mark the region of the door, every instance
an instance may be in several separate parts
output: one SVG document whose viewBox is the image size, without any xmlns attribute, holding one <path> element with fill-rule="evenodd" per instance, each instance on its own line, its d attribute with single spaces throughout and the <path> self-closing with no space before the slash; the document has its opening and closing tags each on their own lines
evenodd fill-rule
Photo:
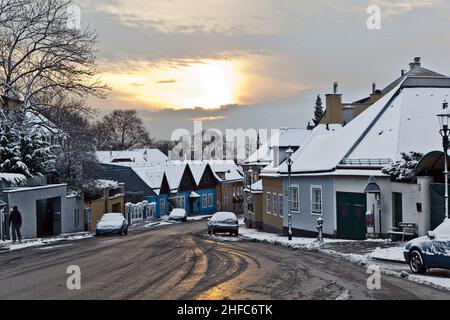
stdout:
<svg viewBox="0 0 450 320">
<path fill-rule="evenodd" d="M 400 193 L 394 193 L 392 194 L 393 204 L 393 227 L 398 227 L 400 222 L 404 221 L 403 220 L 402 201 L 402 194 Z"/>
<path fill-rule="evenodd" d="M 337 192 L 337 220 L 338 228 L 337 232 L 339 238 L 361 240 L 366 239 L 367 228 L 365 219 L 366 205 L 366 195 L 363 193 L 353 193 Z"/>
<path fill-rule="evenodd" d="M 444 188 L 445 184 L 431 184 L 431 230 L 433 230 L 443 222 L 445 218 L 445 211 Z M 449 201 L 450 203 L 450 198 Z"/>
</svg>

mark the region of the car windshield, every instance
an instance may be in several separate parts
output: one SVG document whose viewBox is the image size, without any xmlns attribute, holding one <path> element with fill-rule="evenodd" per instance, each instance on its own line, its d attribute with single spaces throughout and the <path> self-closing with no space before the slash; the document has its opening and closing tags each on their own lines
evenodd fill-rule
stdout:
<svg viewBox="0 0 450 320">
<path fill-rule="evenodd" d="M 101 219 L 102 222 L 117 222 L 123 220 L 122 215 L 118 214 L 105 214 Z"/>
</svg>

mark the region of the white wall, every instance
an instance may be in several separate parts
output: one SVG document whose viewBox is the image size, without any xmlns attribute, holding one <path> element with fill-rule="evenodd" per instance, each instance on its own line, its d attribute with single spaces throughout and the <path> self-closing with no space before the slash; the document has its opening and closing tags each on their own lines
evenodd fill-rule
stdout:
<svg viewBox="0 0 450 320">
<path fill-rule="evenodd" d="M 75 197 L 67 197 L 67 185 L 63 184 L 64 185 L 50 185 L 42 187 L 28 188 L 19 189 L 5 192 L 8 196 L 8 203 L 10 208 L 17 206 L 22 216 L 22 226 L 21 230 L 23 238 L 32 238 L 37 237 L 37 231 L 36 202 L 39 200 L 43 200 L 53 198 L 61 198 L 61 232 L 66 232 L 83 231 L 83 202 Z M 79 227 L 75 227 L 75 222 L 74 211 L 77 207 L 80 209 Z"/>
<path fill-rule="evenodd" d="M 74 196 L 62 198 L 61 228 L 62 233 L 78 232 L 84 230 L 84 220 L 83 203 L 82 198 Z M 78 212 L 78 216 L 75 215 L 75 210 L 79 211 Z"/>
</svg>

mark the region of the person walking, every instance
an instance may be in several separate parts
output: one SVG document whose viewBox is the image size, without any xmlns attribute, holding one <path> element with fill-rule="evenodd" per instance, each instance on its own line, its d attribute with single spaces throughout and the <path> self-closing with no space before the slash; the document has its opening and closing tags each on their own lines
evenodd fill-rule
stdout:
<svg viewBox="0 0 450 320">
<path fill-rule="evenodd" d="M 22 239 L 20 230 L 22 223 L 22 218 L 17 206 L 14 206 L 12 211 L 11 212 L 9 220 L 10 227 L 12 224 L 12 233 L 13 243 L 17 242 L 16 241 L 16 234 L 20 243 Z"/>
</svg>

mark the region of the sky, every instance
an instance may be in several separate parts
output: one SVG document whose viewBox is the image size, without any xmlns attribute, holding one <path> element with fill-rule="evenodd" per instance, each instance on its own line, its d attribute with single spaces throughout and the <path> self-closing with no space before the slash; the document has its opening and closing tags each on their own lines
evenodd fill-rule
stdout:
<svg viewBox="0 0 450 320">
<path fill-rule="evenodd" d="M 422 66 L 450 76 L 450 0 L 318 0 L 314 1 L 288 0 L 74 0 L 81 7 L 81 24 L 98 32 L 97 56 L 100 79 L 113 87 L 106 99 L 89 99 L 90 105 L 99 110 L 99 116 L 116 109 L 137 109 L 152 137 L 169 139 L 174 129 L 183 128 L 193 131 L 193 121 L 202 120 L 204 128 L 232 129 L 296 127 L 305 127 L 312 118 L 316 95 L 331 93 L 333 82 L 337 81 L 344 101 L 350 102 L 369 95 L 373 81 L 380 87 L 384 87 L 400 76 L 401 69 L 408 69 L 408 64 L 417 56 L 422 57 Z M 366 26 L 369 15 L 366 8 L 376 4 L 380 9 L 380 29 L 371 30 Z"/>
</svg>

